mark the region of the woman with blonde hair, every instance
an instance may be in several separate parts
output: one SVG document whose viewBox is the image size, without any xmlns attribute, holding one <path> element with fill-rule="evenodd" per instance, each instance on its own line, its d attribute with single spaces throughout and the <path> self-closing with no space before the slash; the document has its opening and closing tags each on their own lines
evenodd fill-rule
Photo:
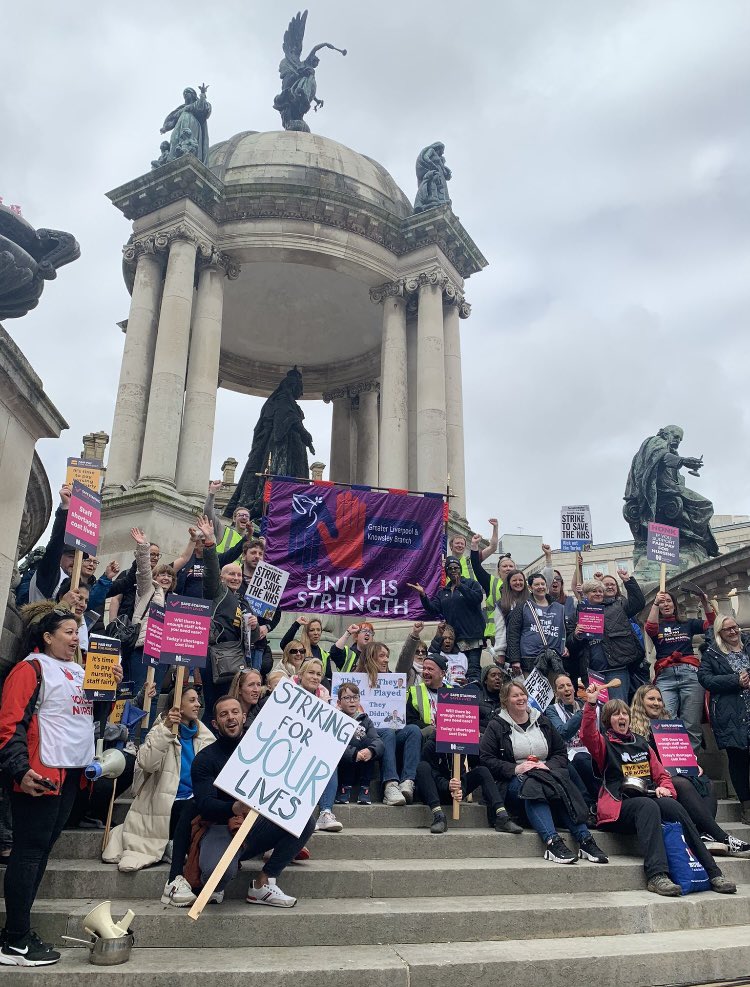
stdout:
<svg viewBox="0 0 750 987">
<path fill-rule="evenodd" d="M 704 651 L 697 674 L 700 685 L 710 693 L 709 712 L 710 723 L 718 747 L 726 751 L 731 781 L 741 805 L 741 820 L 745 825 L 750 824 L 750 734 L 747 727 L 750 722 L 750 645 L 742 639 L 738 623 L 733 615 L 717 614 L 713 625 L 714 641 Z"/>
<path fill-rule="evenodd" d="M 290 643 L 295 642 L 302 645 L 306 657 L 314 657 L 319 659 L 323 662 L 324 670 L 324 677 L 329 677 L 330 670 L 329 652 L 320 646 L 323 627 L 321 619 L 317 617 L 307 617 L 301 614 L 290 626 L 280 641 L 280 646 L 284 651 Z"/>
<path fill-rule="evenodd" d="M 290 677 L 296 676 L 306 659 L 305 645 L 299 639 L 292 639 L 286 643 L 283 648 L 283 652 L 280 664 L 281 669 Z"/>
<path fill-rule="evenodd" d="M 707 848 L 715 856 L 750 856 L 750 844 L 727 833 L 716 824 L 717 801 L 713 793 L 711 782 L 699 768 L 699 777 L 677 775 L 672 778 L 678 801 L 686 810 L 696 825 Z M 631 704 L 631 728 L 633 732 L 645 738 L 654 750 L 655 746 L 652 733 L 651 721 L 673 719 L 665 706 L 659 688 L 654 685 L 644 685 L 637 689 Z"/>
</svg>

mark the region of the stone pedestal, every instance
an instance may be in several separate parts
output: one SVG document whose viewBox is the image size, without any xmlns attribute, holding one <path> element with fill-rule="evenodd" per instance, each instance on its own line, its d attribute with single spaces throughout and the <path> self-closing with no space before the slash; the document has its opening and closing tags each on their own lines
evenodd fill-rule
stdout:
<svg viewBox="0 0 750 987">
<path fill-rule="evenodd" d="M 0 325 L 0 512 L 3 522 L 0 528 L 0 600 L 4 605 L 10 591 L 17 554 L 20 533 L 23 538 L 24 509 L 27 497 L 27 486 L 32 467 L 36 442 L 41 438 L 57 438 L 68 425 L 45 394 L 42 382 L 6 331 Z M 40 463 L 41 475 L 36 477 L 36 483 L 47 482 Z"/>
</svg>

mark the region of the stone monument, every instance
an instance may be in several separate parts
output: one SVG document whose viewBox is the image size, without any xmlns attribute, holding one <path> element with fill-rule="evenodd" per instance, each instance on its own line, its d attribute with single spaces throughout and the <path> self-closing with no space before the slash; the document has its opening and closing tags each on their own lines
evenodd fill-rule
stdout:
<svg viewBox="0 0 750 987">
<path fill-rule="evenodd" d="M 231 518 L 238 507 L 245 507 L 249 510 L 251 518 L 258 518 L 262 515 L 263 472 L 307 479 L 309 472 L 307 450 L 315 454 L 310 433 L 303 426 L 304 414 L 296 401 L 303 396 L 302 375 L 295 366 L 285 377 L 264 404 L 254 430 L 251 451 L 235 490 L 224 511 L 226 517 Z"/>
<path fill-rule="evenodd" d="M 0 510 L 3 520 L 0 536 L 0 601 L 8 601 L 17 558 L 30 550 L 46 528 L 52 509 L 52 497 L 46 473 L 35 451 L 35 444 L 39 438 L 57 438 L 67 424 L 45 393 L 42 382 L 4 328 L 0 324 Z M 34 228 L 18 212 L 0 204 L 0 318 L 19 318 L 37 306 L 46 281 L 54 279 L 58 268 L 78 258 L 80 251 L 74 236 L 61 231 Z M 5 612 L 0 652 L 6 658 L 11 655 L 20 631 L 20 622 L 12 602 Z"/>
<path fill-rule="evenodd" d="M 165 555 L 180 551 L 188 525 L 205 498 L 209 479 L 217 388 L 222 387 L 269 398 L 294 362 L 304 368 L 304 398 L 332 403 L 330 480 L 392 488 L 444 492 L 450 474 L 453 518 L 466 517 L 460 323 L 470 315 L 464 281 L 488 263 L 451 208 L 443 186 L 450 173 L 442 165 L 442 186 L 424 176 L 423 211 L 417 211 L 381 164 L 337 142 L 308 132 L 306 128 L 263 133 L 244 131 L 211 147 L 206 165 L 194 153 L 174 157 L 109 193 L 112 202 L 134 226 L 124 250 L 124 277 L 131 296 L 117 396 L 104 495 L 103 555 L 131 555 L 130 527 L 135 525 L 156 536 Z M 302 74 L 281 89 L 288 122 L 302 119 L 297 96 L 314 97 L 314 51 L 302 60 L 303 14 L 289 25 L 285 73 L 297 66 Z M 255 496 L 243 481 L 266 467 L 266 460 L 247 466 L 236 497 Z M 438 142 L 419 155 L 434 171 L 442 157 Z"/>
<path fill-rule="evenodd" d="M 623 514 L 630 527 L 634 538 L 634 570 L 647 580 L 659 580 L 659 565 L 646 560 L 647 527 L 650 520 L 680 528 L 680 569 L 688 569 L 720 554 L 709 522 L 714 513 L 711 501 L 687 487 L 680 470 L 686 466 L 691 476 L 699 477 L 698 471 L 703 465 L 703 458 L 683 457 L 677 452 L 684 435 L 682 427 L 670 425 L 660 429 L 656 435 L 645 439 L 632 461 L 625 488 Z"/>
</svg>

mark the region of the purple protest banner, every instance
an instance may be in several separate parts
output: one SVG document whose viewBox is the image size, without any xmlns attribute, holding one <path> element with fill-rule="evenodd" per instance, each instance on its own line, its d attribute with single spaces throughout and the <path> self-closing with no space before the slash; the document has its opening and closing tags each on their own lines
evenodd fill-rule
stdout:
<svg viewBox="0 0 750 987">
<path fill-rule="evenodd" d="M 282 568 L 290 574 L 279 605 L 284 610 L 417 620 L 426 616 L 417 593 L 405 585 L 409 582 L 421 584 L 430 598 L 441 588 L 444 514 L 444 499 L 440 496 L 418 496 L 273 478 L 265 521 L 266 548 L 265 560 Z"/>
</svg>

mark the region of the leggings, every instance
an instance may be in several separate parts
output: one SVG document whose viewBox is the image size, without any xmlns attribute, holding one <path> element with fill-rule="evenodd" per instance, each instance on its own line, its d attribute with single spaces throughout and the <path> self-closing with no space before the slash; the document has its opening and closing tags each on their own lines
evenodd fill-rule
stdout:
<svg viewBox="0 0 750 987">
<path fill-rule="evenodd" d="M 11 941 L 16 942 L 30 930 L 30 913 L 46 868 L 49 855 L 67 821 L 78 790 L 81 773 L 80 769 L 68 769 L 59 795 L 43 795 L 37 797 L 14 791 L 10 795 L 13 821 L 13 844 L 5 876 L 4 891 L 6 914 L 5 930 Z"/>
<path fill-rule="evenodd" d="M 175 801 L 171 810 L 169 835 L 173 842 L 172 862 L 170 868 L 169 881 L 182 874 L 185 860 L 189 851 L 192 821 L 196 814 L 194 797 Z"/>
<path fill-rule="evenodd" d="M 750 801 L 750 749 L 727 747 L 726 752 L 728 760 L 728 767 L 731 781 L 740 802 Z"/>
<path fill-rule="evenodd" d="M 679 804 L 684 808 L 698 829 L 699 833 L 709 835 L 720 842 L 728 842 L 728 835 L 716 822 L 717 802 L 708 778 L 703 779 L 709 787 L 709 794 L 705 796 L 701 795 L 689 778 L 676 776 L 672 778 Z"/>
</svg>

